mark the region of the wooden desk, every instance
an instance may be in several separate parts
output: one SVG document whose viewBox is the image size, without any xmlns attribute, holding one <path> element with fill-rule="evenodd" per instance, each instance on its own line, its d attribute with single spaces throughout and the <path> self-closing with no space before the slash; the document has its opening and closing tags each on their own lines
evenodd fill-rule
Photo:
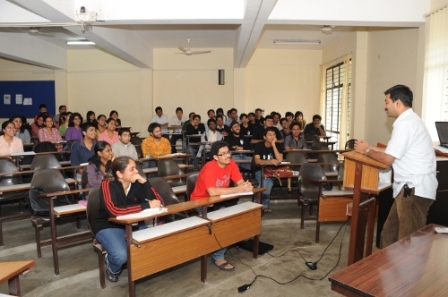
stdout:
<svg viewBox="0 0 448 297">
<path fill-rule="evenodd" d="M 20 287 L 19 276 L 23 273 L 28 270 L 35 265 L 35 260 L 29 261 L 24 261 L 4 262 L 0 263 L 0 284 L 8 280 L 9 294 L 16 296 L 21 296 Z"/>
<path fill-rule="evenodd" d="M 216 240 L 213 232 L 224 238 L 222 244 L 233 243 L 255 235 L 254 244 L 254 250 L 256 250 L 255 244 L 261 231 L 261 213 L 262 205 L 250 202 L 245 203 L 224 209 L 228 211 L 224 214 L 218 211 L 210 213 L 211 219 L 207 220 L 207 206 L 213 204 L 237 198 L 238 194 L 224 198 L 216 196 L 185 202 L 168 206 L 166 212 L 137 217 L 125 218 L 109 218 L 112 222 L 125 225 L 128 257 L 128 276 L 129 296 L 135 297 L 135 281 L 141 278 L 196 258 L 201 257 L 201 282 L 206 280 L 206 255 L 222 247 Z M 203 218 L 193 217 L 148 229 L 132 232 L 132 226 L 141 221 L 198 208 L 202 206 L 202 214 Z M 259 202 L 262 193 L 266 188 L 255 188 L 253 192 Z M 157 257 L 151 259 L 148 255 L 153 249 L 157 249 Z M 236 211 L 234 220 L 226 213 Z M 244 220 L 245 228 L 240 225 Z M 258 212 L 258 219 L 253 219 Z M 179 248 L 180 241 L 184 248 Z M 236 233 L 228 237 L 229 233 Z M 235 207 L 247 209 L 240 210 Z M 234 232 L 237 228 L 239 232 Z"/>
<path fill-rule="evenodd" d="M 448 270 L 448 234 L 438 234 L 433 231 L 436 225 L 430 224 L 395 243 L 345 268 L 329 277 L 332 290 L 347 296 L 444 296 L 448 291 L 448 283 L 445 278 Z"/>
</svg>

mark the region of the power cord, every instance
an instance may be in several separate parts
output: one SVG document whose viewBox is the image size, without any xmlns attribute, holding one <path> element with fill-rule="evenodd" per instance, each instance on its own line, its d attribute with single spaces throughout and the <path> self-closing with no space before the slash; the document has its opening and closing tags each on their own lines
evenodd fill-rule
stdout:
<svg viewBox="0 0 448 297">
<path fill-rule="evenodd" d="M 338 259 L 336 263 L 325 275 L 320 278 L 313 278 L 306 276 L 301 273 L 292 279 L 286 282 L 281 282 L 269 276 L 264 275 L 256 273 L 252 267 L 244 263 L 237 257 L 230 253 L 231 256 L 236 259 L 242 264 L 250 268 L 255 275 L 255 277 L 251 283 L 243 285 L 238 288 L 238 292 L 242 293 L 249 289 L 255 282 L 259 277 L 270 279 L 279 285 L 283 285 L 288 284 L 293 282 L 301 277 L 309 280 L 320 281 L 326 278 L 339 264 L 341 256 L 342 250 L 343 240 L 345 236 L 347 228 L 345 228 L 340 242 L 339 249 Z M 310 262 L 305 259 L 298 250 L 297 250 L 302 259 L 304 260 L 306 265 L 312 270 L 317 269 L 317 264 L 323 257 L 325 253 L 340 233 L 343 227 L 346 226 L 349 220 L 347 220 L 340 226 L 338 231 L 336 234 L 324 250 L 321 255 L 319 259 L 315 262 Z M 292 250 L 292 247 L 285 252 L 278 256 L 274 256 L 268 253 L 270 256 L 275 258 L 280 257 L 284 255 L 288 252 Z"/>
</svg>

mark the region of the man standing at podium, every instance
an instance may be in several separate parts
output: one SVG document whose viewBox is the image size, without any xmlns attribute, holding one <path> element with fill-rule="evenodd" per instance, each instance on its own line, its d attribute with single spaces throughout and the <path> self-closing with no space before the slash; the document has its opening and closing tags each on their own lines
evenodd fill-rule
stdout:
<svg viewBox="0 0 448 297">
<path fill-rule="evenodd" d="M 384 107 L 387 115 L 396 119 L 393 125 L 392 135 L 386 148 L 373 147 L 363 140 L 355 142 L 355 150 L 381 162 L 392 166 L 394 171 L 393 194 L 395 200 L 383 228 L 381 236 L 381 248 L 384 248 L 410 234 L 426 225 L 427 213 L 435 198 L 438 184 L 436 177 L 436 160 L 431 138 L 423 122 L 412 109 L 413 92 L 406 86 L 402 85 L 397 85 L 383 92 L 386 96 Z"/>
</svg>

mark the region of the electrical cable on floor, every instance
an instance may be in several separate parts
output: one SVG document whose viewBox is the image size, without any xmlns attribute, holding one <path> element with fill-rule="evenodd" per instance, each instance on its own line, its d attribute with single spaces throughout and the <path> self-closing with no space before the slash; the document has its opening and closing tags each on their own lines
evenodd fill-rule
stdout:
<svg viewBox="0 0 448 297">
<path fill-rule="evenodd" d="M 349 220 L 347 220 L 340 226 L 338 231 L 336 234 L 327 246 L 322 253 L 320 257 L 316 262 L 309 262 L 302 256 L 300 252 L 298 252 L 301 257 L 305 262 L 308 267 L 313 270 L 317 269 L 317 264 L 323 257 L 325 253 L 332 244 L 339 234 L 344 226 L 346 226 L 345 228 L 340 242 L 339 249 L 338 259 L 336 263 L 325 275 L 320 278 L 313 278 L 305 276 L 301 273 L 292 279 L 286 282 L 281 282 L 269 276 L 264 275 L 256 273 L 252 267 L 244 263 L 237 257 L 230 253 L 232 257 L 237 259 L 242 264 L 250 268 L 255 275 L 255 277 L 251 283 L 243 285 L 238 288 L 238 292 L 242 293 L 249 289 L 255 282 L 259 278 L 265 278 L 270 279 L 279 285 L 283 285 L 288 284 L 293 282 L 301 277 L 310 280 L 320 281 L 326 278 L 339 264 L 342 252 L 343 239 L 344 239 L 346 231 L 347 230 L 347 224 Z M 270 256 L 275 258 L 280 257 L 284 255 L 292 249 L 288 249 L 287 251 L 278 256 L 274 256 L 268 253 Z M 312 265 L 308 264 L 311 263 Z"/>
</svg>

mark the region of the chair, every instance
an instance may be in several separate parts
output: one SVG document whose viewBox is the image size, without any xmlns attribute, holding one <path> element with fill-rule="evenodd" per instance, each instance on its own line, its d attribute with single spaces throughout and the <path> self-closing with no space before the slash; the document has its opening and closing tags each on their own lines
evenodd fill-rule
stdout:
<svg viewBox="0 0 448 297">
<path fill-rule="evenodd" d="M 179 166 L 174 160 L 170 159 L 162 159 L 158 161 L 158 173 L 159 177 L 173 177 L 171 180 L 171 178 L 167 180 L 168 184 L 172 187 L 182 186 L 185 185 L 185 181 L 182 179 L 183 173 Z M 180 177 L 175 177 L 178 176 Z"/>
<path fill-rule="evenodd" d="M 319 164 L 307 163 L 303 164 L 300 170 L 298 179 L 299 187 L 299 204 L 301 207 L 301 219 L 300 228 L 304 230 L 304 221 L 306 220 L 317 219 L 317 216 L 311 216 L 305 217 L 305 213 L 306 207 L 309 207 L 309 212 L 311 215 L 312 208 L 312 204 L 318 205 L 321 190 L 319 185 L 313 182 L 312 180 L 326 180 L 326 177 L 322 168 Z"/>
<path fill-rule="evenodd" d="M 52 193 L 62 191 L 69 191 L 70 189 L 65 179 L 59 170 L 55 169 L 40 169 L 35 172 L 32 179 L 29 192 L 30 204 L 31 209 L 33 212 L 31 219 L 32 224 L 35 230 L 35 236 L 36 240 L 38 257 L 41 258 L 41 246 L 40 231 L 43 230 L 44 224 L 46 227 L 49 223 L 47 219 L 42 218 L 42 216 L 47 216 L 49 211 L 49 199 L 38 198 L 39 194 L 44 193 Z M 70 204 L 67 197 L 63 196 L 55 200 L 55 206 L 65 205 Z M 77 218 L 77 226 L 80 230 L 80 225 L 79 218 Z"/>
<path fill-rule="evenodd" d="M 347 220 L 346 211 L 347 204 L 351 202 L 352 191 L 340 190 L 323 190 L 323 186 L 329 183 L 341 181 L 339 180 L 327 180 L 322 167 L 318 164 L 312 164 L 308 163 L 303 165 L 300 171 L 299 180 L 299 188 L 301 195 L 299 199 L 299 204 L 301 204 L 301 229 L 304 229 L 304 220 L 316 219 L 315 241 L 319 243 L 320 226 L 321 222 L 339 221 L 343 221 Z M 311 204 L 317 204 L 316 216 L 305 217 L 305 210 L 306 206 L 310 206 L 310 215 L 311 213 Z M 343 169 L 341 174 L 339 170 L 339 174 L 343 175 Z"/>
<path fill-rule="evenodd" d="M 35 153 L 50 152 L 57 152 L 57 148 L 56 147 L 53 143 L 49 142 L 39 142 L 34 145 L 33 150 Z"/>
<path fill-rule="evenodd" d="M 163 199 L 164 205 L 165 206 L 167 206 L 180 203 L 176 195 L 171 188 L 166 180 L 160 177 L 155 177 L 149 179 L 151 185 Z M 169 217 L 164 221 L 167 222 L 174 221 L 174 217 Z M 188 217 L 186 213 L 183 213 L 178 215 L 183 218 Z"/>
<path fill-rule="evenodd" d="M 196 182 L 199 174 L 199 172 L 195 172 L 195 173 L 190 174 L 187 179 L 186 186 L 186 199 L 184 200 L 189 201 L 190 199 L 191 193 L 192 193 L 195 187 Z"/>
<path fill-rule="evenodd" d="M 107 252 L 100 243 L 96 240 L 94 232 L 95 221 L 98 215 L 99 210 L 100 206 L 100 187 L 92 187 L 89 192 L 89 197 L 86 210 L 89 228 L 92 234 L 93 238 L 93 250 L 98 254 L 99 275 L 101 287 L 103 290 L 106 286 L 105 278 L 104 261 L 104 256 Z"/>
<path fill-rule="evenodd" d="M 23 202 L 26 197 L 26 192 L 20 191 L 15 192 L 0 194 L 0 246 L 4 245 L 2 229 L 2 222 L 5 220 L 15 218 L 28 217 L 29 214 L 23 212 Z M 11 175 L 0 176 L 0 187 L 18 185 L 23 183 L 22 176 L 18 174 L 11 174 Z M 17 172 L 19 171 L 15 164 L 11 160 L 7 159 L 0 159 L 0 173 Z M 1 208 L 2 204 L 9 204 L 19 202 L 19 206 L 20 212 L 16 214 L 6 215 L 2 215 Z"/>
<path fill-rule="evenodd" d="M 143 155 L 141 145 L 134 145 L 137 153 L 137 155 L 139 159 L 143 158 Z"/>
<path fill-rule="evenodd" d="M 338 173 L 339 162 L 336 155 L 332 153 L 323 153 L 318 155 L 317 162 L 319 163 L 323 163 L 322 167 L 324 171 L 327 176 L 332 176 L 337 177 Z"/>
<path fill-rule="evenodd" d="M 289 152 L 286 157 L 285 161 L 293 163 L 308 163 L 308 161 L 306 157 L 303 153 L 299 152 Z M 300 170 L 301 166 L 290 166 L 291 170 L 299 172 L 298 171 Z M 288 178 L 288 183 L 287 188 L 288 186 L 288 192 L 291 192 L 291 184 L 292 178 Z"/>
<path fill-rule="evenodd" d="M 142 138 L 138 137 L 132 137 L 130 141 L 134 146 L 139 146 L 141 145 L 143 141 Z"/>
<path fill-rule="evenodd" d="M 55 155 L 51 154 L 46 154 L 44 155 L 36 155 L 33 160 L 30 167 L 31 170 L 52 169 L 57 169 L 61 168 L 61 166 Z"/>
<path fill-rule="evenodd" d="M 347 141 L 345 145 L 345 150 L 349 150 L 354 149 L 354 146 L 357 139 L 351 139 Z"/>
</svg>

